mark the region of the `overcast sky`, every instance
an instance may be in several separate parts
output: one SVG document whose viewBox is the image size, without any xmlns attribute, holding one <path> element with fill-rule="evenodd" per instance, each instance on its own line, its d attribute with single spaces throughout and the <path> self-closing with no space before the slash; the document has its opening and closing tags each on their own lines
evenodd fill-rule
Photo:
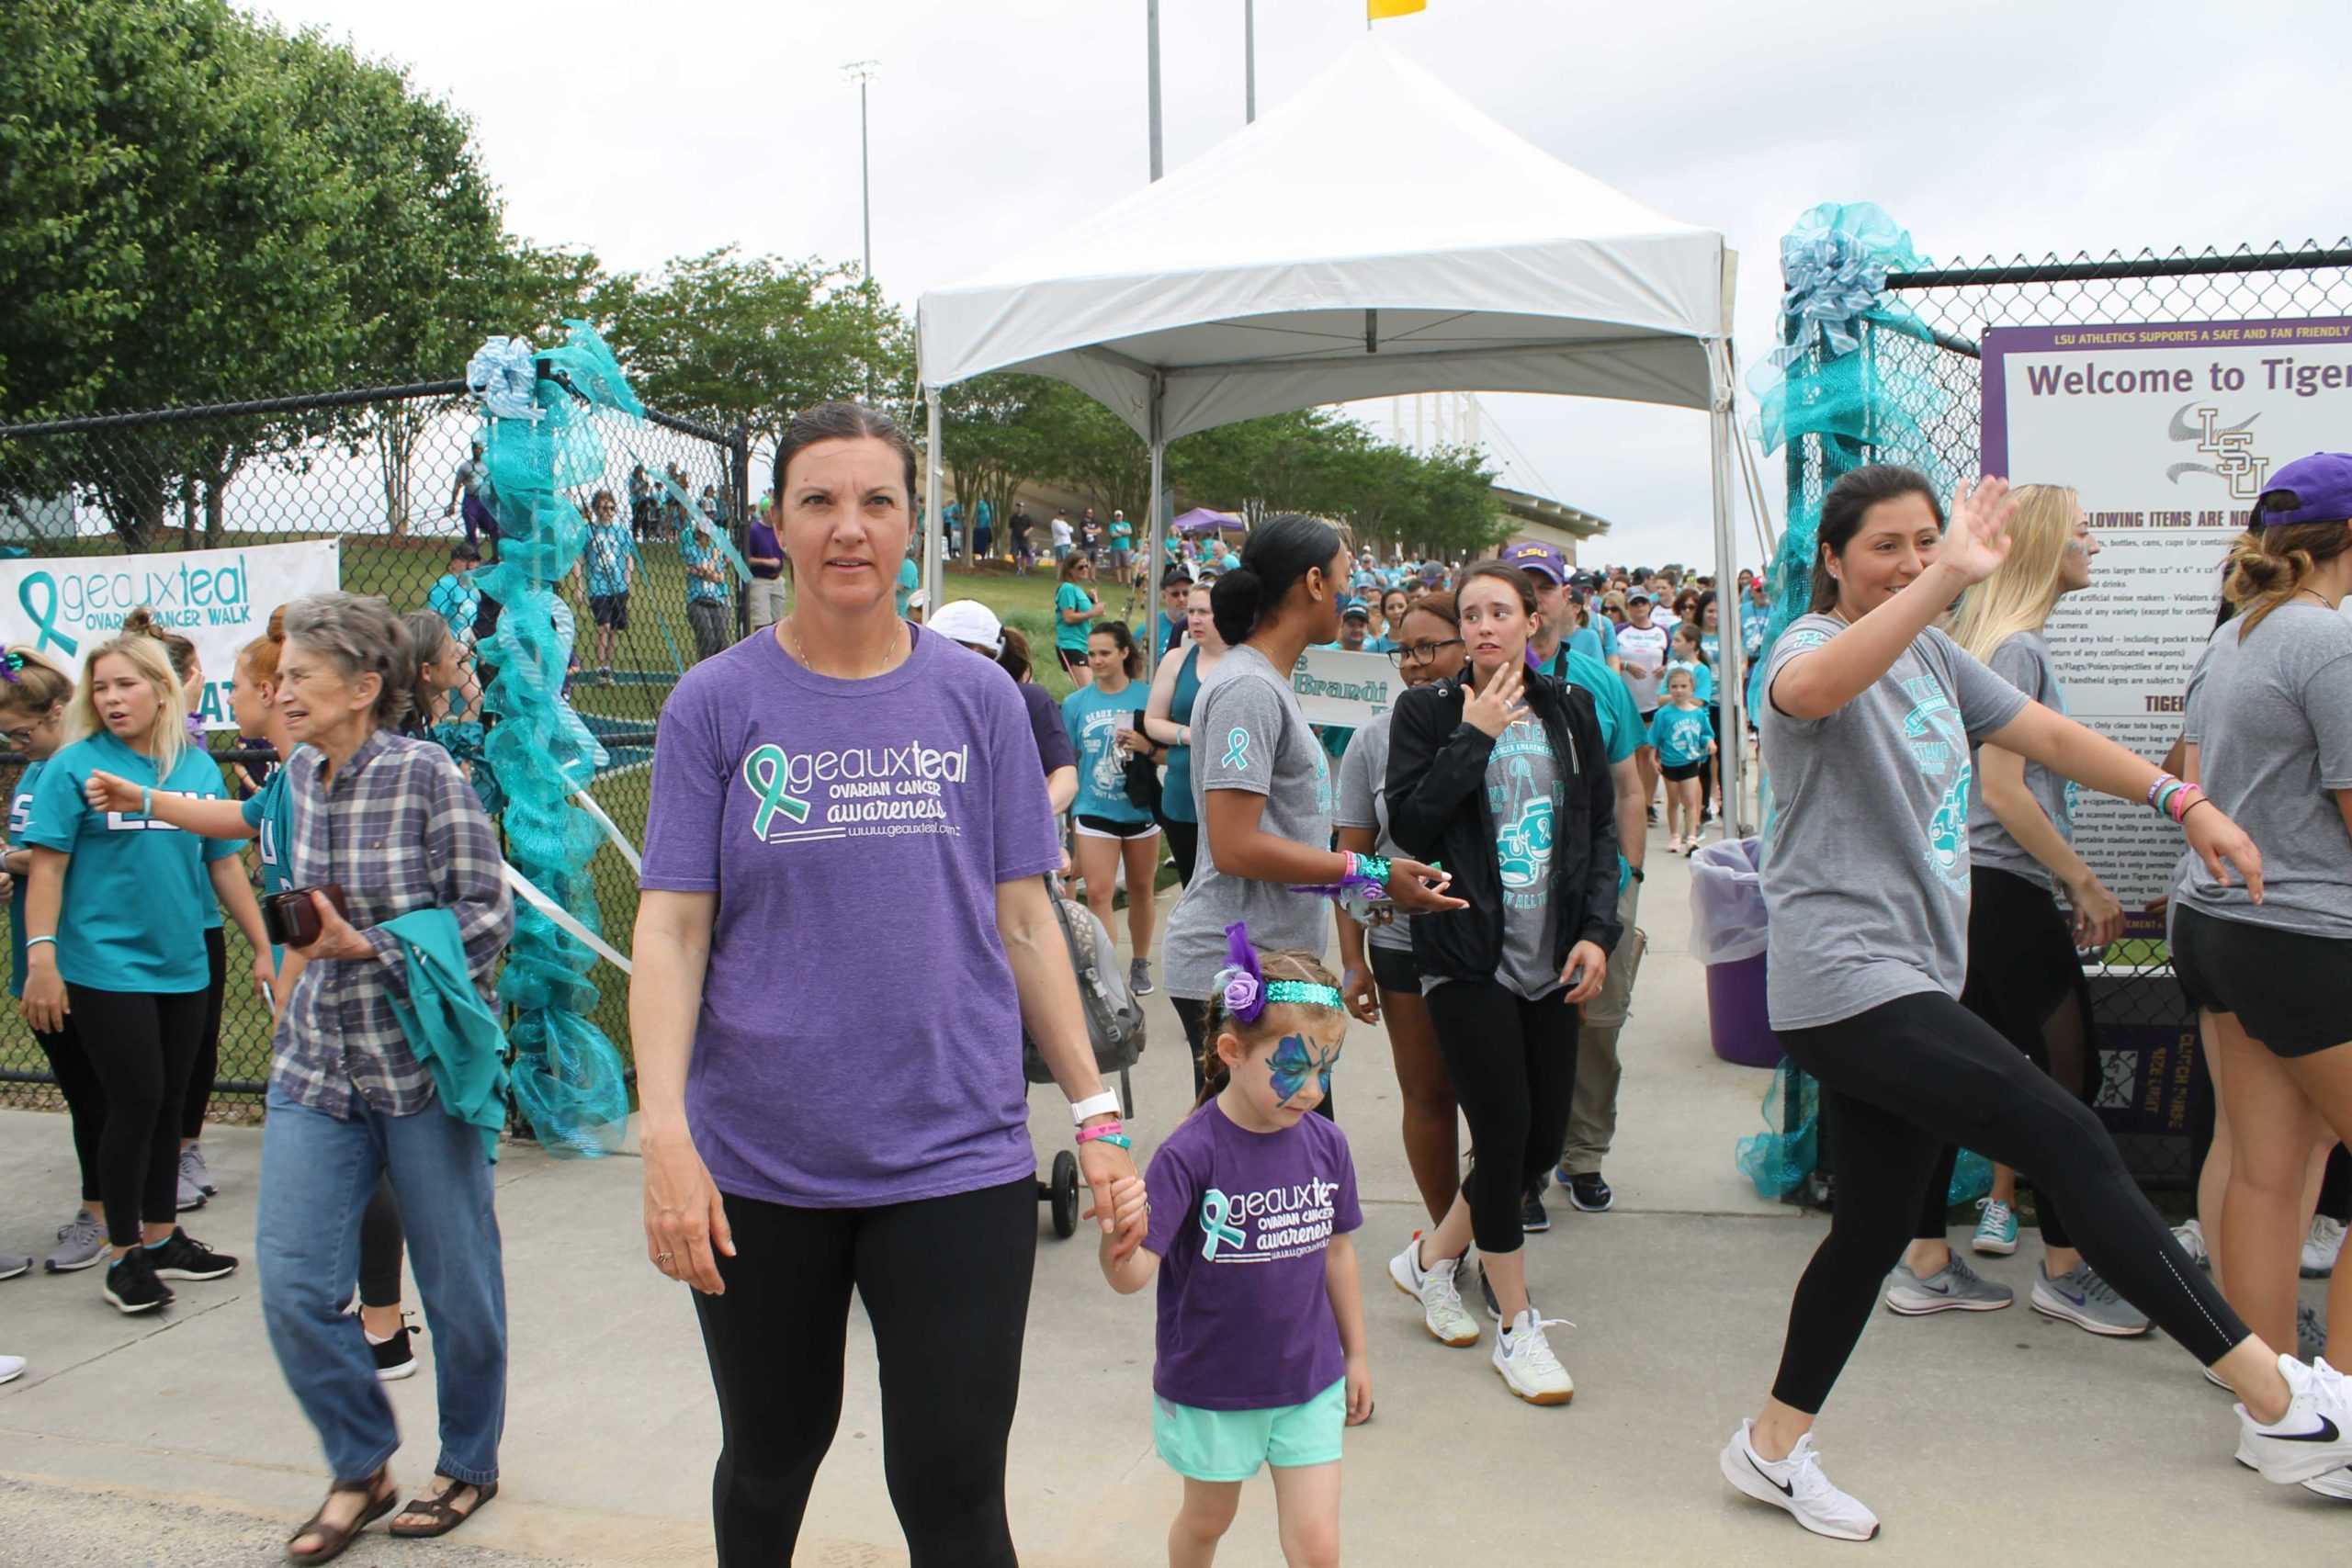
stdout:
<svg viewBox="0 0 2352 1568">
<path fill-rule="evenodd" d="M 1822 200 L 1875 200 L 1937 261 L 2335 238 L 2352 227 L 2352 161 L 2346 158 L 2352 8 L 2336 2 L 2031 0 L 1588 5 L 1570 0 L 1430 0 L 1424 14 L 1379 24 L 1383 37 L 1522 137 L 1668 216 L 1723 231 L 1741 255 L 1737 341 L 1746 366 L 1770 347 L 1779 238 L 1804 209 Z M 469 113 L 515 230 L 539 243 L 587 246 L 613 268 L 643 268 L 730 243 L 753 253 L 854 260 L 860 245 L 856 91 L 840 66 L 873 58 L 874 269 L 910 315 L 921 290 L 969 276 L 1002 248 L 1048 236 L 1148 180 L 1145 0 L 279 0 L 253 9 L 345 38 Z M 1608 402 L 1500 395 L 1484 401 L 1527 462 L 1509 461 L 1507 478 L 1613 521 L 1587 560 L 1690 560 L 1709 551 L 1702 415 Z M 1165 157 L 1173 168 L 1242 126 L 1242 0 L 1162 0 Z M 1257 54 L 1261 109 L 1291 94 L 1363 35 L 1363 0 L 1258 0 Z M 1744 522 L 1742 560 L 1758 553 Z"/>
</svg>

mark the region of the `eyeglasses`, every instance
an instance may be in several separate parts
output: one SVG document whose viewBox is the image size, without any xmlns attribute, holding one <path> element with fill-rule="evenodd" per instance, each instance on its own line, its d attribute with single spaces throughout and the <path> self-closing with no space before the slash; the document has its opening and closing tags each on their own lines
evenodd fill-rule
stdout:
<svg viewBox="0 0 2352 1568">
<path fill-rule="evenodd" d="M 1430 664 L 1444 649 L 1466 646 L 1462 638 L 1456 637 L 1436 642 L 1426 642 L 1398 647 L 1386 650 L 1392 664 L 1401 668 L 1408 664 Z"/>
</svg>

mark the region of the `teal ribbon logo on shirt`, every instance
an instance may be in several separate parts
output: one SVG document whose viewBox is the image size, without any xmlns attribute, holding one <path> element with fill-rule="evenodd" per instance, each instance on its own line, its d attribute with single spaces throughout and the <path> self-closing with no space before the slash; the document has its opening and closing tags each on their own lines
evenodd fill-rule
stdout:
<svg viewBox="0 0 2352 1568">
<path fill-rule="evenodd" d="M 1249 732 L 1244 728 L 1237 727 L 1228 731 L 1227 753 L 1224 758 L 1224 766 L 1240 771 L 1248 771 Z"/>
<path fill-rule="evenodd" d="M 1204 1235 L 1203 1253 L 1204 1258 L 1215 1260 L 1220 1240 L 1236 1251 L 1243 1249 L 1246 1244 L 1244 1233 L 1229 1221 L 1234 1205 L 1231 1199 L 1220 1190 L 1212 1188 L 1204 1193 L 1202 1204 L 1201 1224 Z"/>
<path fill-rule="evenodd" d="M 45 570 L 30 574 L 20 582 L 18 592 L 20 604 L 34 622 L 37 632 L 36 651 L 44 651 L 53 641 L 68 658 L 77 655 L 78 641 L 58 628 L 59 590 L 54 578 Z M 44 602 L 37 606 L 34 602 L 36 587 L 43 592 Z"/>
<path fill-rule="evenodd" d="M 781 747 L 766 742 L 752 750 L 745 758 L 742 773 L 747 784 L 762 796 L 753 822 L 754 835 L 765 841 L 774 817 L 780 811 L 795 825 L 805 823 L 809 816 L 809 803 L 787 793 L 787 756 Z"/>
</svg>

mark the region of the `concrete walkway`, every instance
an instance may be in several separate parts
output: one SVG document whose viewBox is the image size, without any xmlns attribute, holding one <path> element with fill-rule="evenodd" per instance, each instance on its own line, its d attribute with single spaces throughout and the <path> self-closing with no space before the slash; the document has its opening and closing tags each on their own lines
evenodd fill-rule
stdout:
<svg viewBox="0 0 2352 1568">
<path fill-rule="evenodd" d="M 1436 1346 L 1385 1277 L 1385 1262 L 1422 1220 L 1398 1145 L 1396 1085 L 1379 1031 L 1357 1028 L 1335 1085 L 1360 1169 L 1377 1418 L 1349 1438 L 1345 1545 L 1354 1562 L 1643 1563 L 1873 1560 L 1893 1564 L 2343 1561 L 2352 1513 L 2233 1466 L 2230 1404 L 2169 1341 L 2104 1342 L 2027 1311 L 1874 1322 L 1821 1430 L 1833 1477 L 1887 1519 L 1881 1542 L 1860 1550 L 1805 1536 L 1786 1517 L 1732 1494 L 1715 1472 L 1715 1450 L 1769 1386 L 1791 1289 L 1823 1222 L 1758 1200 L 1731 1167 L 1732 1140 L 1755 1129 L 1767 1074 L 1719 1064 L 1707 1047 L 1702 973 L 1688 953 L 1687 874 L 1659 848 L 1642 917 L 1653 941 L 1628 1031 L 1614 1213 L 1586 1217 L 1555 1203 L 1556 1228 L 1529 1241 L 1531 1279 L 1547 1311 L 1577 1322 L 1553 1339 L 1578 1384 L 1571 1407 L 1537 1411 L 1508 1397 L 1487 1355 Z M 101 1303 L 96 1272 L 0 1282 L 0 1349 L 31 1357 L 31 1371 L 0 1391 L 0 1563 L 266 1563 L 322 1493 L 317 1447 L 269 1356 L 251 1268 L 219 1284 L 183 1284 L 168 1315 L 125 1319 Z M 712 1562 L 707 1507 L 717 1419 L 689 1301 L 643 1262 L 636 1162 L 560 1163 L 519 1146 L 499 1167 L 514 1350 L 503 1495 L 460 1534 L 429 1546 L 370 1534 L 342 1561 L 358 1565 L 690 1564 Z M 1102 1283 L 1089 1239 L 1054 1240 L 1044 1210 L 1010 1500 L 1024 1562 L 1083 1568 L 1156 1562 L 1182 1486 L 1152 1453 L 1148 1427 L 1151 1297 L 1115 1298 Z M 817 1485 L 799 1562 L 844 1568 L 905 1562 L 883 1483 L 872 1340 L 855 1314 L 841 1434 Z M 0 1247 L 39 1253 L 71 1206 L 72 1161 L 62 1118 L 0 1112 Z M 223 1191 L 189 1226 L 211 1245 L 251 1255 L 259 1133 L 224 1127 L 206 1139 Z M 1181 1029 L 1161 999 L 1136 1079 L 1143 1155 L 1188 1104 Z M 432 1377 L 391 1385 L 409 1441 L 394 1470 L 413 1486 L 432 1461 Z M 1221 1562 L 1277 1563 L 1270 1487 L 1253 1484 Z M 1032 1097 L 1036 1146 L 1049 1156 L 1069 1135 L 1057 1095 Z M 2037 1251 L 1983 1268 L 2026 1296 Z"/>
</svg>

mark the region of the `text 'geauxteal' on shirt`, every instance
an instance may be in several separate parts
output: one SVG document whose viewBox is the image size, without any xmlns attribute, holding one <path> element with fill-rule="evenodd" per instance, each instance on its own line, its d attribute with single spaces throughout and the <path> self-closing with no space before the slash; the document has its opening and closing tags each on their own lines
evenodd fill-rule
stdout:
<svg viewBox="0 0 2352 1568">
<path fill-rule="evenodd" d="M 206 866 L 239 853 L 237 841 L 207 839 L 135 813 L 102 812 L 88 807 L 83 789 L 92 773 L 105 770 L 133 784 L 211 799 L 225 796 L 218 765 L 206 750 L 186 747 L 168 777 L 158 779 L 153 761 L 107 732 L 63 747 L 43 768 L 35 788 L 26 842 L 69 854 L 56 941 L 59 973 L 68 983 L 107 991 L 181 993 L 204 989 L 209 978 L 205 940 L 208 913 L 219 917 Z"/>
</svg>

